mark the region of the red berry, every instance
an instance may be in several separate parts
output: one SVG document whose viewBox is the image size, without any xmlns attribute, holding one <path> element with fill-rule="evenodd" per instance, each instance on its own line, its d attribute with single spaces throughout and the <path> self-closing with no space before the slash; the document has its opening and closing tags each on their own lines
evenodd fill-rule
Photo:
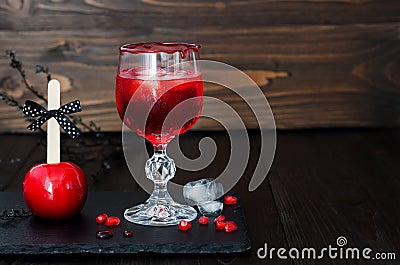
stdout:
<svg viewBox="0 0 400 265">
<path fill-rule="evenodd" d="M 229 232 L 236 231 L 238 229 L 237 224 L 233 221 L 228 221 L 227 223 L 226 221 L 225 228 L 224 227 L 225 231 L 229 233 Z"/>
<path fill-rule="evenodd" d="M 114 216 L 112 216 L 108 217 L 105 221 L 105 225 L 108 227 L 113 226 L 118 226 L 120 224 L 120 220 L 119 218 Z"/>
<path fill-rule="evenodd" d="M 103 224 L 106 220 L 108 218 L 107 214 L 104 213 L 99 215 L 96 217 L 96 222 L 99 224 Z"/>
<path fill-rule="evenodd" d="M 219 215 L 221 216 L 216 217 L 213 222 L 216 223 L 218 221 L 224 221 L 225 220 L 225 216 L 223 215 Z"/>
<path fill-rule="evenodd" d="M 227 222 L 223 221 L 217 221 L 216 220 L 215 225 L 216 230 L 224 230 Z"/>
<path fill-rule="evenodd" d="M 191 223 L 187 221 L 183 220 L 182 219 L 178 225 L 179 229 L 183 231 L 189 230 L 191 227 Z"/>
<path fill-rule="evenodd" d="M 237 197 L 230 195 L 226 195 L 224 198 L 224 204 L 228 205 L 232 205 L 236 204 L 238 200 Z"/>
<path fill-rule="evenodd" d="M 107 239 L 113 237 L 113 235 L 112 231 L 108 230 L 100 230 L 96 232 L 96 237 L 99 239 Z"/>
<path fill-rule="evenodd" d="M 133 237 L 133 231 L 129 230 L 125 230 L 123 233 L 123 236 L 126 237 Z"/>
<path fill-rule="evenodd" d="M 205 216 L 201 216 L 198 221 L 199 221 L 200 224 L 204 225 L 208 224 L 208 222 L 209 218 Z"/>
</svg>

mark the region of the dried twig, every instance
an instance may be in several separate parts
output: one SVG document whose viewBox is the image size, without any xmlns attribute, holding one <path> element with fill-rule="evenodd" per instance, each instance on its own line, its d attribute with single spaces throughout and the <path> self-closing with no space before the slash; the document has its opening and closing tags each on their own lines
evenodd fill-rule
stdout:
<svg viewBox="0 0 400 265">
<path fill-rule="evenodd" d="M 27 82 L 26 75 L 25 71 L 24 71 L 22 62 L 16 59 L 16 54 L 14 51 L 8 50 L 6 52 L 7 56 L 11 59 L 10 66 L 13 68 L 17 70 L 20 75 L 22 79 L 22 81 L 27 89 L 40 99 L 47 103 L 47 99 L 38 91 L 31 85 Z"/>
</svg>

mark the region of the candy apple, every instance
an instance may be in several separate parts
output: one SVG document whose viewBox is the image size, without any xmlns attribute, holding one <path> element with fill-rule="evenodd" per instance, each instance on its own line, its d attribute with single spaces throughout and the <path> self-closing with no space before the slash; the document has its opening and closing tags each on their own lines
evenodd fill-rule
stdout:
<svg viewBox="0 0 400 265">
<path fill-rule="evenodd" d="M 82 209 L 86 201 L 87 195 L 87 182 L 83 171 L 76 165 L 70 162 L 62 162 L 53 164 L 40 164 L 33 167 L 28 171 L 23 182 L 23 194 L 26 202 L 31 212 L 37 216 L 48 219 L 63 219 L 72 217 L 78 214 Z"/>
</svg>

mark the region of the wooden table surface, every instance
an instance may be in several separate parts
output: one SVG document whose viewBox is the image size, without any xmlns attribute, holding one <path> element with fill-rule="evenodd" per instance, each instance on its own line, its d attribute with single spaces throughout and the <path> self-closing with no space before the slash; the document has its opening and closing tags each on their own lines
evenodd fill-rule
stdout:
<svg viewBox="0 0 400 265">
<path fill-rule="evenodd" d="M 276 156 L 267 180 L 254 192 L 248 192 L 247 188 L 257 158 L 259 135 L 256 131 L 250 131 L 251 153 L 249 165 L 239 183 L 232 190 L 240 194 L 246 213 L 253 248 L 249 253 L 229 255 L 164 255 L 144 254 L 123 256 L 119 255 L 101 255 L 45 256 L 41 255 L 27 256 L 0 256 L 0 264 L 27 264 L 47 262 L 65 264 L 399 264 L 400 244 L 400 197 L 399 193 L 400 189 L 400 130 L 387 129 L 383 130 L 319 130 L 279 131 Z M 19 135 L 5 134 L 0 136 L 0 191 L 20 191 L 23 177 L 27 169 L 44 158 L 44 148 L 38 145 L 38 135 Z M 257 249 L 263 246 L 293 248 L 314 247 L 318 249 L 331 245 L 336 246 L 336 239 L 340 236 L 346 237 L 349 247 L 369 247 L 376 252 L 396 252 L 397 261 L 368 262 L 364 260 L 279 260 L 275 254 L 273 259 L 260 260 L 256 255 Z M 225 166 L 230 147 L 226 135 L 218 132 L 189 132 L 180 138 L 183 152 L 189 156 L 198 155 L 197 145 L 200 139 L 205 136 L 212 137 L 217 143 L 218 151 L 215 159 L 211 165 L 198 173 L 177 171 L 176 182 L 185 182 L 191 179 L 213 176 Z M 109 157 L 110 170 L 103 172 L 94 179 L 88 176 L 90 191 L 123 190 L 138 190 L 139 188 L 130 175 L 121 151 Z M 76 162 L 88 173 L 93 172 L 100 162 L 94 159 L 83 163 Z M 107 136 L 118 142 L 121 137 L 120 133 L 111 133 Z M 94 150 L 88 151 L 87 157 L 91 155 Z M 105 148 L 115 148 L 114 144 Z"/>
</svg>

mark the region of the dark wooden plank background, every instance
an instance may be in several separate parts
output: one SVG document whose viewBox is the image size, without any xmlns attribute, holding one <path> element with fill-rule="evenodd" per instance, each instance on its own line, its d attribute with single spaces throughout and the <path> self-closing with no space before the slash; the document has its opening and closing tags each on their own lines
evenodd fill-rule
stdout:
<svg viewBox="0 0 400 265">
<path fill-rule="evenodd" d="M 94 120 L 105 130 L 121 130 L 121 125 L 115 110 L 114 97 L 114 83 L 117 60 L 117 49 L 119 45 L 128 42 L 155 41 L 185 41 L 203 44 L 201 58 L 221 61 L 231 64 L 243 70 L 256 80 L 271 104 L 278 128 L 353 127 L 391 127 L 400 125 L 400 37 L 400 2 L 396 0 L 321 0 L 227 1 L 137 0 L 133 1 L 89 0 L 9 0 L 0 2 L 0 50 L 13 49 L 24 63 L 31 82 L 44 92 L 45 79 L 34 74 L 35 64 L 48 65 L 54 76 L 62 81 L 64 101 L 76 98 L 81 98 L 85 111 L 82 116 L 87 120 Z M 9 68 L 7 56 L 0 56 L 0 87 L 21 101 L 33 96 L 22 89 L 18 75 Z M 0 131 L 24 131 L 24 124 L 18 114 L 7 106 L 0 104 Z M 250 129 L 256 127 L 247 108 L 243 108 L 241 115 Z M 217 129 L 216 125 L 205 119 L 196 124 L 196 129 Z M 232 98 L 230 104 L 239 108 L 245 103 Z M 226 99 L 226 94 L 222 89 L 220 93 L 210 93 L 216 97 Z"/>
</svg>

